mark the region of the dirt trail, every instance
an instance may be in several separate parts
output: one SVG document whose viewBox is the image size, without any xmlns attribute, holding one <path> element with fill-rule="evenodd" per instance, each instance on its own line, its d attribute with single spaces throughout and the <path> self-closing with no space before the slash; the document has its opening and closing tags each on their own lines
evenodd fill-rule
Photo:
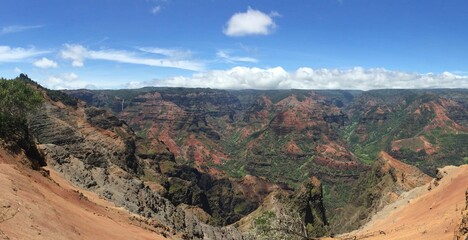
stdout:
<svg viewBox="0 0 468 240">
<path fill-rule="evenodd" d="M 3 151 L 0 152 L 0 239 L 126 239 L 153 239 L 167 239 L 162 236 L 138 226 L 140 221 L 131 220 L 133 216 L 124 210 L 116 208 L 113 204 L 102 199 L 93 193 L 77 189 L 53 171 L 50 178 L 42 176 L 40 172 L 31 170 L 15 164 L 8 164 L 18 161 Z"/>
<path fill-rule="evenodd" d="M 403 239 L 417 240 L 418 239 L 435 239 L 439 240 L 448 239 L 453 239 L 454 233 L 461 220 L 461 212 L 465 206 L 465 192 L 468 188 L 468 164 L 460 167 L 447 166 L 441 170 L 444 177 L 438 182 L 438 186 L 435 186 L 434 181 L 421 187 L 412 190 L 404 194 L 402 199 L 384 208 L 373 217 L 371 221 L 360 229 L 350 233 L 339 236 L 337 239 L 376 239 L 381 240 L 390 239 L 394 240 Z M 431 184 L 431 190 L 428 189 Z"/>
</svg>

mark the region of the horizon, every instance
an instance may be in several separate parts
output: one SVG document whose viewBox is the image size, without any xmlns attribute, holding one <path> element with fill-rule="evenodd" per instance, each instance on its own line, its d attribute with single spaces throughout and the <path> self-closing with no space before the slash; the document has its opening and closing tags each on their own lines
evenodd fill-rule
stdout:
<svg viewBox="0 0 468 240">
<path fill-rule="evenodd" d="M 468 3 L 464 1 L 421 1 L 386 0 L 377 2 L 369 0 L 352 1 L 348 0 L 314 1 L 301 0 L 293 3 L 276 0 L 221 2 L 205 0 L 197 2 L 172 0 L 100 1 L 50 1 L 5 0 L 0 3 L 0 13 L 4 17 L 0 22 L 0 71 L 5 78 L 12 78 L 23 72 L 43 86 L 52 89 L 126 89 L 146 87 L 186 87 L 191 88 L 272 90 L 279 89 L 305 89 L 309 90 L 340 89 L 346 90 L 468 88 L 468 63 L 465 56 L 468 51 L 468 29 L 464 25 L 468 20 Z"/>
<path fill-rule="evenodd" d="M 235 91 L 359 91 L 363 92 L 385 90 L 406 90 L 410 91 L 413 90 L 417 91 L 426 90 L 468 90 L 468 87 L 433 87 L 411 88 L 380 88 L 366 89 L 338 88 L 290 88 L 268 89 L 244 88 L 216 88 L 212 87 L 180 86 L 143 86 L 135 88 L 62 88 L 56 89 L 45 86 L 38 82 L 34 79 L 30 78 L 27 73 L 20 73 L 17 77 L 24 75 L 34 82 L 42 87 L 52 90 L 75 91 L 83 90 L 96 91 L 108 91 L 131 90 L 139 90 L 147 88 L 164 89 L 164 88 L 173 89 L 181 88 L 182 89 L 203 89 L 212 90 Z M 12 80 L 16 77 L 11 78 L 11 79 L 0 76 L 0 78 L 7 80 Z"/>
</svg>

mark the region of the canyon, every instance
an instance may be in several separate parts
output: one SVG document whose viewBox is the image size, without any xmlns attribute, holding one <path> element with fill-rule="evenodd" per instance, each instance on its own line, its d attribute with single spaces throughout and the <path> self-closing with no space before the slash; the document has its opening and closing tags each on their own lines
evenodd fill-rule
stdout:
<svg viewBox="0 0 468 240">
<path fill-rule="evenodd" d="M 14 194 L 17 187 L 7 181 L 2 185 L 9 194 L 2 198 L 2 216 L 9 216 L 11 209 L 28 209 L 31 225 L 43 231 L 25 231 L 27 238 L 89 239 L 93 228 L 84 220 L 74 224 L 59 220 L 71 215 L 81 215 L 108 231 L 100 233 L 102 237 L 125 236 L 111 229 L 128 228 L 129 239 L 312 239 L 320 237 L 343 239 L 370 239 L 423 238 L 433 233 L 428 230 L 400 227 L 432 220 L 433 226 L 447 229 L 439 239 L 453 237 L 457 228 L 463 234 L 464 193 L 468 187 L 466 180 L 468 129 L 468 91 L 464 89 L 377 90 L 365 91 L 331 90 L 227 90 L 172 88 L 153 88 L 110 90 L 84 90 L 62 91 L 45 89 L 23 75 L 21 79 L 43 96 L 44 100 L 37 110 L 28 114 L 28 132 L 23 137 L 27 144 L 18 144 L 5 138 L 2 144 L 2 177 L 20 183 L 19 194 Z M 13 239 L 20 238 L 14 223 L 27 215 L 25 210 L 0 223 L 0 236 Z M 44 217 L 53 204 L 60 205 L 51 224 L 33 220 Z M 16 206 L 18 202 L 52 202 L 40 210 L 37 205 Z M 62 237 L 53 234 L 53 228 L 67 229 Z M 425 212 L 428 205 L 433 211 L 416 219 L 410 217 Z M 390 219 L 402 218 L 402 222 L 390 223 Z M 447 218 L 443 221 L 434 216 L 441 214 Z M 444 202 L 446 207 L 434 207 Z"/>
</svg>

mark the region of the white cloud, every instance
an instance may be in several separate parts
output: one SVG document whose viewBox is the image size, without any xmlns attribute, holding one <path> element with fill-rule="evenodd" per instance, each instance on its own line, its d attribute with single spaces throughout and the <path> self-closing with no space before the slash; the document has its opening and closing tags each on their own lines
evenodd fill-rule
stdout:
<svg viewBox="0 0 468 240">
<path fill-rule="evenodd" d="M 269 16 L 272 17 L 282 17 L 282 16 L 279 12 L 275 11 L 271 11 L 273 12 L 270 12 Z"/>
<path fill-rule="evenodd" d="M 158 6 L 153 7 L 150 12 L 155 15 L 157 15 L 161 10 L 161 6 L 158 5 Z"/>
<path fill-rule="evenodd" d="M 172 59 L 180 59 L 189 58 L 192 56 L 192 52 L 188 50 L 184 50 L 167 48 L 146 47 L 141 47 L 143 48 L 138 48 L 139 51 L 155 54 L 162 55 L 168 57 Z"/>
<path fill-rule="evenodd" d="M 226 70 L 216 70 L 200 73 L 196 73 L 189 77 L 180 76 L 148 82 L 132 82 L 132 87 L 151 86 L 184 87 L 197 87 L 227 89 L 357 89 L 364 90 L 390 88 L 468 88 L 468 76 L 461 76 L 446 72 L 439 74 L 427 73 L 429 74 L 410 73 L 397 71 L 392 71 L 381 68 L 376 68 L 366 69 L 359 67 L 348 69 L 315 69 L 303 67 L 291 72 L 285 71 L 282 67 L 268 68 L 264 69 L 260 68 L 236 67 Z"/>
<path fill-rule="evenodd" d="M 232 36 L 236 37 L 250 35 L 267 35 L 271 33 L 276 27 L 273 17 L 277 17 L 281 15 L 277 12 L 273 12 L 270 14 L 266 14 L 258 10 L 255 10 L 249 7 L 246 12 L 235 13 L 229 20 L 226 25 L 223 31 L 227 36 Z"/>
<path fill-rule="evenodd" d="M 12 25 L 10 26 L 6 26 L 1 28 L 0 31 L 0 35 L 5 34 L 20 32 L 32 29 L 40 28 L 44 26 L 40 25 L 27 26 L 19 25 Z"/>
<path fill-rule="evenodd" d="M 49 52 L 47 51 L 36 50 L 34 47 L 27 48 L 29 49 L 23 48 L 14 48 L 7 46 L 1 46 L 0 44 L 0 62 L 15 62 L 20 61 L 36 56 L 47 53 Z"/>
<path fill-rule="evenodd" d="M 78 80 L 78 75 L 72 72 L 70 73 L 65 73 L 57 75 L 53 75 L 48 77 L 43 81 L 43 85 L 48 88 L 53 89 L 71 89 L 86 88 L 90 88 L 91 84 L 90 83 L 86 81 L 82 81 Z"/>
<path fill-rule="evenodd" d="M 15 66 L 14 72 L 20 74 L 18 73 L 22 73 L 22 70 L 20 68 L 16 67 Z"/>
<path fill-rule="evenodd" d="M 91 59 L 95 59 L 113 61 L 125 63 L 138 64 L 159 67 L 166 67 L 183 69 L 197 71 L 202 69 L 202 64 L 192 61 L 183 60 L 161 59 L 145 58 L 137 56 L 132 52 L 112 50 L 102 50 L 100 51 L 89 51 L 88 57 Z"/>
<path fill-rule="evenodd" d="M 34 66 L 41 68 L 57 68 L 58 66 L 58 64 L 54 61 L 44 57 L 43 58 L 38 60 L 33 63 Z"/>
<path fill-rule="evenodd" d="M 229 51 L 223 50 L 219 50 L 216 54 L 218 58 L 222 59 L 224 61 L 231 63 L 240 62 L 244 62 L 257 63 L 258 61 L 257 59 L 249 57 L 231 56 L 229 53 Z"/>
<path fill-rule="evenodd" d="M 203 64 L 199 62 L 190 60 L 183 60 L 168 58 L 146 58 L 139 55 L 138 53 L 121 50 L 116 50 L 110 49 L 94 51 L 95 50 L 89 50 L 84 47 L 80 45 L 75 45 L 65 44 L 64 48 L 61 52 L 62 58 L 72 60 L 72 65 L 76 67 L 83 67 L 85 59 L 104 60 L 124 63 L 145 65 L 159 67 L 166 67 L 182 69 L 196 71 L 203 69 Z"/>
<path fill-rule="evenodd" d="M 78 75 L 73 72 L 69 73 L 66 73 L 63 75 L 65 79 L 70 81 L 74 81 L 78 79 Z"/>
<path fill-rule="evenodd" d="M 61 53 L 61 57 L 68 60 L 72 60 L 72 66 L 75 67 L 83 67 L 84 65 L 84 60 L 87 54 L 88 50 L 82 46 L 81 45 L 69 44 L 65 44 L 64 47 L 66 49 L 61 50 L 60 55 Z"/>
</svg>

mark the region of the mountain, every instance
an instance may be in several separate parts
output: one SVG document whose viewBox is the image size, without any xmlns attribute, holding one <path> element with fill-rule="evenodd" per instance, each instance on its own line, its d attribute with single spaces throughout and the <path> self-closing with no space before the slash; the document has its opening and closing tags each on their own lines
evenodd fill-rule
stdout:
<svg viewBox="0 0 468 240">
<path fill-rule="evenodd" d="M 163 88 L 145 88 L 132 90 L 82 90 L 66 91 L 70 95 L 85 101 L 90 105 L 100 107 L 111 111 L 128 124 L 144 142 L 161 142 L 174 154 L 175 162 L 193 167 L 199 171 L 215 176 L 238 178 L 248 175 L 260 177 L 283 188 L 297 189 L 308 177 L 314 176 L 322 181 L 325 208 L 330 216 L 329 222 L 337 232 L 350 230 L 365 222 L 370 213 L 376 210 L 366 210 L 359 221 L 345 221 L 351 216 L 359 215 L 363 201 L 358 198 L 348 199 L 357 191 L 364 194 L 364 190 L 359 188 L 362 182 L 366 182 L 379 166 L 379 154 L 383 151 L 391 158 L 416 167 L 434 178 L 437 168 L 452 164 L 459 165 L 468 163 L 468 154 L 465 146 L 468 141 L 468 89 L 392 90 L 353 91 L 339 90 L 242 90 L 236 91 L 205 89 Z"/>
<path fill-rule="evenodd" d="M 163 88 L 148 88 L 129 90 L 88 90 L 58 91 L 45 89 L 23 75 L 8 83 L 21 84 L 20 88 L 32 89 L 43 100 L 31 102 L 31 108 L 9 108 L 27 112 L 20 121 L 10 121 L 0 124 L 2 148 L 14 155 L 23 152 L 25 157 L 19 163 L 47 177 L 45 165 L 55 181 L 74 185 L 77 191 L 95 196 L 126 210 L 137 218 L 131 218 L 159 236 L 176 239 L 301 239 L 334 235 L 354 230 L 367 223 L 388 206 L 404 199 L 408 191 L 426 185 L 434 176 L 438 180 L 437 169 L 447 165 L 462 165 L 467 163 L 466 141 L 467 135 L 467 89 L 349 91 L 341 90 L 274 90 L 268 91 L 248 90 L 236 91 L 205 89 Z M 16 115 L 8 115 L 1 108 L 0 117 L 8 119 Z"/>
</svg>

